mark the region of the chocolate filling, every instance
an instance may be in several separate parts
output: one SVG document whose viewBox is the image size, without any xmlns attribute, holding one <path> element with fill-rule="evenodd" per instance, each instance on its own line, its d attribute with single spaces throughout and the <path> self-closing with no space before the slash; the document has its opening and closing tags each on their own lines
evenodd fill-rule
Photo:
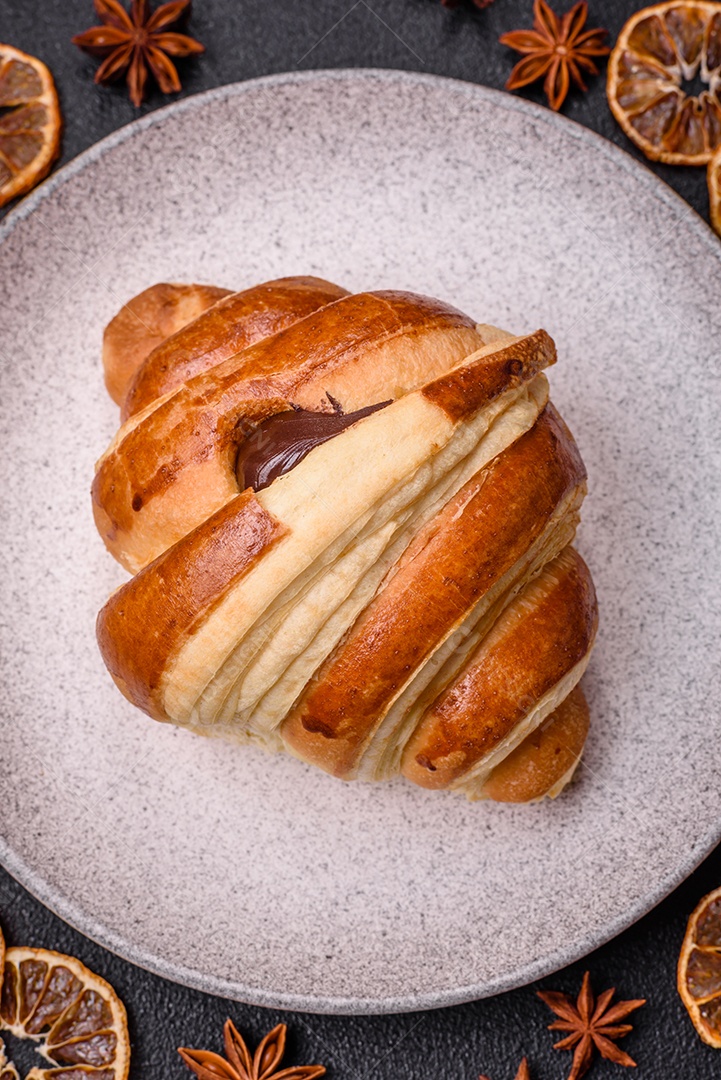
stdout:
<svg viewBox="0 0 721 1080">
<path fill-rule="evenodd" d="M 275 415 L 261 422 L 240 448 L 236 462 L 236 474 L 241 491 L 250 487 L 256 492 L 269 486 L 272 481 L 288 472 L 301 462 L 313 448 L 329 440 L 359 420 L 387 406 L 392 399 L 345 414 L 337 400 L 327 395 L 334 409 L 332 413 L 313 412 L 299 407 Z"/>
</svg>

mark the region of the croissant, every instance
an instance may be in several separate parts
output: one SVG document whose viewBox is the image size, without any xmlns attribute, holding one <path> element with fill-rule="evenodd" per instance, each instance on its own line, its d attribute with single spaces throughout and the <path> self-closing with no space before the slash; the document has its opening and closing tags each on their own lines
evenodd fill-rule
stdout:
<svg viewBox="0 0 721 1080">
<path fill-rule="evenodd" d="M 111 596 L 97 619 L 101 655 L 120 691 L 150 716 L 203 734 L 285 751 L 344 780 L 384 780 L 401 774 L 422 788 L 460 791 L 470 799 L 524 802 L 557 795 L 572 777 L 585 743 L 590 715 L 579 682 L 589 660 L 597 628 L 597 602 L 589 570 L 572 545 L 587 484 L 585 468 L 570 432 L 550 401 L 545 370 L 557 360 L 554 343 L 544 330 L 520 337 L 476 321 L 437 299 L 393 290 L 354 294 L 317 278 L 285 278 L 237 293 L 195 285 L 155 285 L 130 302 L 106 328 L 103 351 L 106 385 L 122 409 L 122 425 L 97 467 L 92 489 L 95 522 L 111 554 L 134 576 Z"/>
</svg>

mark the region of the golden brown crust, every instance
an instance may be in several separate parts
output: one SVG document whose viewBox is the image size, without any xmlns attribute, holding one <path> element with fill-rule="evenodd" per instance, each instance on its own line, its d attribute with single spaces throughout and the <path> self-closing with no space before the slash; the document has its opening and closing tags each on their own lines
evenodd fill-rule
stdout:
<svg viewBox="0 0 721 1080">
<path fill-rule="evenodd" d="M 239 495 L 177 545 L 166 552 L 115 593 L 98 615 L 97 637 L 104 660 L 116 683 L 130 701 L 157 719 L 166 719 L 158 694 L 161 678 L 169 663 L 200 620 L 208 615 L 230 586 L 246 574 L 263 554 L 284 535 L 286 530 L 258 502 L 253 493 L 249 491 Z"/>
<path fill-rule="evenodd" d="M 202 287 L 161 285 L 140 295 L 112 323 L 106 338 L 106 357 L 133 364 L 154 337 L 161 340 L 137 376 L 124 410 L 131 415 L 98 465 L 92 494 L 96 520 L 110 550 L 138 575 L 112 597 L 98 616 L 98 639 L 107 666 L 124 695 L 155 718 L 291 752 L 342 778 L 381 779 L 401 772 L 420 787 L 460 789 L 470 797 L 522 802 L 558 793 L 575 769 L 588 728 L 588 708 L 576 685 L 588 660 L 597 624 L 596 599 L 588 569 L 570 545 L 585 489 L 585 470 L 570 433 L 550 403 L 543 369 L 555 362 L 555 346 L 544 330 L 517 339 L 428 297 L 390 291 L 352 295 L 319 279 L 290 278 L 234 294 Z M 352 413 L 392 399 L 390 404 L 313 449 L 300 464 L 259 493 L 239 493 L 235 467 L 238 449 L 266 418 L 290 409 Z"/>
<path fill-rule="evenodd" d="M 130 569 L 137 569 L 193 528 L 238 491 L 233 467 L 238 446 L 260 420 L 290 408 L 292 401 L 318 411 L 332 411 L 326 392 L 331 391 L 346 411 L 386 399 L 405 373 L 423 383 L 435 374 L 434 366 L 456 363 L 483 344 L 473 321 L 453 308 L 430 298 L 395 292 L 352 295 L 324 307 L 272 337 L 264 339 L 195 379 L 164 399 L 136 425 L 130 425 L 99 464 L 92 490 L 96 524 L 110 551 Z M 386 347 L 386 363 L 374 363 L 377 352 Z M 398 353 L 397 365 L 387 350 L 391 347 Z M 363 379 L 356 373 L 365 364 Z"/>
<path fill-rule="evenodd" d="M 577 685 L 560 705 L 505 758 L 493 770 L 482 786 L 482 795 L 498 802 L 523 803 L 537 800 L 552 792 L 574 768 L 583 750 L 590 723 L 589 709 L 581 687 Z"/>
<path fill-rule="evenodd" d="M 404 749 L 401 772 L 419 786 L 438 789 L 451 786 L 501 743 L 552 688 L 589 654 L 597 624 L 597 608 L 595 592 L 588 568 L 575 550 L 568 547 L 510 603 L 461 672 L 427 709 Z"/>
<path fill-rule="evenodd" d="M 257 341 L 275 334 L 327 304 L 348 295 L 347 290 L 321 279 L 310 277 L 289 277 L 268 282 L 225 297 L 154 348 L 137 372 L 125 399 L 121 414 L 123 420 L 143 409 L 160 397 L 246 348 Z"/>
<path fill-rule="evenodd" d="M 341 777 L 351 775 L 367 743 L 402 688 L 481 599 L 521 558 L 545 529 L 558 505 L 585 480 L 585 470 L 572 436 L 552 405 L 548 405 L 532 428 L 471 479 L 411 543 L 388 580 L 320 670 L 284 722 L 282 736 L 298 755 Z"/>
<path fill-rule="evenodd" d="M 103 361 L 106 385 L 110 396 L 118 405 L 122 404 L 129 386 L 137 371 L 150 352 L 186 324 L 196 318 L 210 306 L 229 294 L 229 290 L 213 286 L 160 283 L 150 287 L 127 302 L 105 328 L 103 344 Z"/>
<path fill-rule="evenodd" d="M 481 356 L 474 362 L 458 367 L 423 389 L 424 395 L 456 422 L 473 415 L 493 398 L 513 385 L 527 380 L 556 362 L 556 351 L 554 343 L 545 330 L 539 330 L 533 334 L 512 341 L 504 348 L 497 349 L 489 356 Z"/>
</svg>

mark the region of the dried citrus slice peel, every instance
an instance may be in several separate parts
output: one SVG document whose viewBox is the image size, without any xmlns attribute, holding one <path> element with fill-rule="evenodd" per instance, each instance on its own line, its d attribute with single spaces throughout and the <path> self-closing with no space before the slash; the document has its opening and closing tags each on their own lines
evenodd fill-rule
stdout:
<svg viewBox="0 0 721 1080">
<path fill-rule="evenodd" d="M 607 91 L 610 108 L 626 134 L 649 158 L 669 164 L 705 165 L 721 142 L 721 4 L 707 0 L 671 0 L 637 11 L 623 27 L 609 60 Z M 704 87 L 698 95 L 687 94 L 683 84 L 699 78 Z"/>
<path fill-rule="evenodd" d="M 0 1038 L 0 1080 L 19 1080 L 19 1076 L 15 1067 L 7 1058 L 3 1041 Z M 0 973 L 4 970 L 5 946 L 4 937 L 0 928 Z M 2 978 L 0 974 L 0 985 L 1 987 Z"/>
<path fill-rule="evenodd" d="M 721 887 L 702 899 L 690 917 L 679 958 L 677 974 L 679 992 L 697 1031 L 705 1043 L 721 1049 Z"/>
<path fill-rule="evenodd" d="M 710 215 L 711 223 L 715 231 L 721 236 L 721 147 L 719 147 L 709 163 L 708 170 L 708 181 L 710 208 Z"/>
<path fill-rule="evenodd" d="M 5 1052 L 5 1047 L 1 1039 L 0 1042 L 0 1080 L 20 1080 L 19 1074 L 13 1063 L 8 1061 Z"/>
<path fill-rule="evenodd" d="M 5 44 L 0 44 L 0 206 L 29 190 L 48 173 L 59 151 L 61 124 L 61 117 L 56 90 L 49 70 L 40 60 Z"/>
<path fill-rule="evenodd" d="M 4 1030 L 18 1037 L 34 1040 L 39 1054 L 47 1060 L 48 1066 L 33 1067 L 25 1080 L 127 1080 L 130 1051 L 125 1009 L 111 986 L 74 958 L 47 950 L 28 948 L 10 948 L 5 951 L 0 1007 L 0 1033 Z M 0 1080 L 16 1080 L 17 1074 L 13 1066 L 6 1062 L 0 1066 Z"/>
</svg>

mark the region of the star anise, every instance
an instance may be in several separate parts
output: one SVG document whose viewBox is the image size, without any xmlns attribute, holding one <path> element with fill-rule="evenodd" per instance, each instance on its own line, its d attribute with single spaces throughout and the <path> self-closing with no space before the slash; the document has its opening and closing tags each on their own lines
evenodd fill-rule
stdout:
<svg viewBox="0 0 721 1080">
<path fill-rule="evenodd" d="M 189 36 L 167 29 L 187 16 L 190 10 L 191 0 L 173 0 L 162 5 L 151 13 L 148 0 L 132 0 L 129 13 L 118 0 L 94 0 L 94 7 L 103 25 L 92 28 L 73 37 L 72 42 L 89 53 L 105 58 L 95 74 L 95 83 L 105 83 L 118 79 L 125 73 L 131 101 L 138 108 L 145 96 L 148 73 L 152 74 L 163 93 L 177 92 L 182 88 L 175 64 L 168 57 L 183 57 L 204 52 L 204 46 Z"/>
<path fill-rule="evenodd" d="M 570 89 L 571 79 L 582 91 L 587 89 L 582 73 L 598 74 L 599 70 L 593 58 L 607 56 L 611 50 L 603 44 L 608 32 L 604 29 L 584 30 L 589 9 L 585 0 L 580 0 L 562 18 L 558 17 L 545 0 L 534 0 L 534 30 L 519 30 L 503 34 L 499 41 L 525 56 L 513 69 L 506 85 L 509 90 L 522 88 L 544 77 L 544 89 L 552 110 L 559 111 Z"/>
<path fill-rule="evenodd" d="M 313 1080 L 325 1075 L 326 1069 L 322 1066 L 309 1066 L 291 1067 L 276 1071 L 284 1053 L 287 1028 L 285 1024 L 279 1024 L 264 1037 L 252 1056 L 243 1038 L 229 1018 L 224 1027 L 224 1041 L 226 1058 L 209 1051 L 180 1048 L 178 1052 L 185 1062 L 200 1080 Z"/>
<path fill-rule="evenodd" d="M 614 1041 L 628 1034 L 632 1029 L 632 1025 L 618 1023 L 645 1003 L 645 998 L 619 1002 L 609 1008 L 615 989 L 608 989 L 595 1000 L 590 984 L 590 974 L 586 971 L 575 1006 L 568 995 L 558 992 L 537 992 L 539 996 L 560 1019 L 549 1025 L 549 1030 L 569 1032 L 568 1036 L 553 1045 L 557 1049 L 575 1049 L 571 1070 L 567 1080 L 577 1080 L 586 1074 L 592 1061 L 594 1046 L 604 1058 L 621 1065 L 632 1067 L 636 1065 L 632 1058 L 618 1047 Z"/>
<path fill-rule="evenodd" d="M 515 1078 L 515 1080 L 530 1080 L 530 1074 L 527 1060 L 524 1056 L 522 1060 Z M 479 1076 L 478 1080 L 489 1080 L 491 1079 L 483 1074 Z"/>
</svg>

